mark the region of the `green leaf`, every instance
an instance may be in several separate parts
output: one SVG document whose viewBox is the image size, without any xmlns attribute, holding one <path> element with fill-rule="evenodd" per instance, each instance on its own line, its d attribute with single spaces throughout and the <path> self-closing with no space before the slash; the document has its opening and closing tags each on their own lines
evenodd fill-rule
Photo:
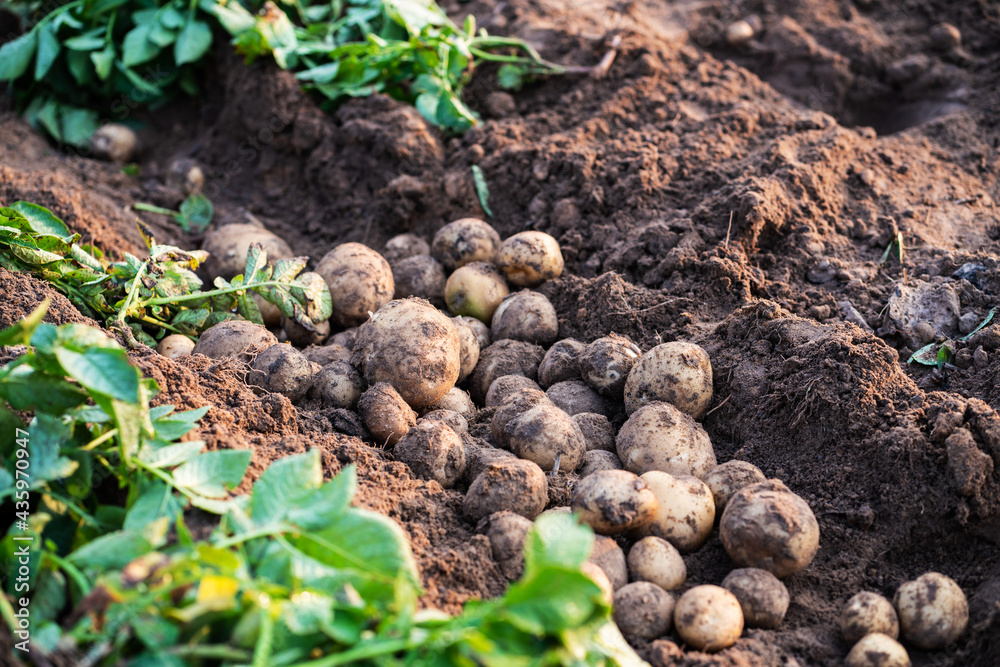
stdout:
<svg viewBox="0 0 1000 667">
<path fill-rule="evenodd" d="M 176 440 L 190 431 L 196 426 L 198 421 L 208 412 L 209 406 L 192 410 L 169 414 L 162 417 L 154 417 L 153 425 L 158 438 L 167 441 Z"/>
<path fill-rule="evenodd" d="M 123 42 L 122 63 L 129 68 L 150 61 L 159 54 L 160 48 L 149 39 L 151 25 L 147 24 L 140 24 L 127 33 Z"/>
<path fill-rule="evenodd" d="M 144 447 L 140 454 L 140 460 L 150 467 L 157 468 L 166 468 L 181 465 L 199 455 L 204 448 L 204 441 L 189 441 L 155 448 L 150 446 Z"/>
<path fill-rule="evenodd" d="M 906 363 L 911 363 L 915 362 L 923 365 L 932 366 L 938 366 L 939 347 L 937 343 L 931 343 L 919 349 L 910 356 Z"/>
<path fill-rule="evenodd" d="M 148 37 L 149 41 L 161 48 L 164 48 L 173 44 L 177 37 L 176 33 L 172 30 L 165 26 L 160 23 L 151 25 Z"/>
<path fill-rule="evenodd" d="M 98 28 L 68 39 L 63 42 L 63 46 L 68 49 L 74 51 L 92 51 L 100 49 L 104 47 L 106 43 L 105 38 L 105 30 L 102 28 Z"/>
<path fill-rule="evenodd" d="M 85 402 L 88 396 L 77 387 L 63 379 L 40 372 L 27 366 L 19 366 L 4 376 L 0 382 L 0 395 L 8 401 L 12 408 L 19 410 L 35 410 L 51 414 L 60 414 Z"/>
<path fill-rule="evenodd" d="M 570 568 L 577 568 L 590 556 L 594 539 L 592 531 L 587 527 L 580 524 L 574 516 L 567 514 L 552 514 L 539 517 L 528 535 L 525 545 L 525 576 L 527 577 L 535 570 L 552 566 Z"/>
<path fill-rule="evenodd" d="M 106 81 L 111 73 L 114 61 L 117 55 L 113 44 L 108 44 L 104 49 L 91 53 L 90 58 L 98 78 L 102 81 Z"/>
<path fill-rule="evenodd" d="M 498 83 L 501 88 L 509 90 L 520 90 L 523 85 L 525 77 L 525 70 L 520 66 L 512 64 L 505 64 L 499 68 L 497 75 L 498 77 Z"/>
<path fill-rule="evenodd" d="M 475 188 L 480 204 L 487 216 L 494 217 L 493 213 L 488 202 L 490 194 L 487 182 L 481 168 L 477 165 L 472 165 L 471 169 L 473 177 Z"/>
<path fill-rule="evenodd" d="M 268 257 L 266 252 L 260 243 L 254 242 L 248 248 L 244 273 L 244 283 L 247 284 L 257 282 L 262 279 L 257 274 L 266 269 Z"/>
<path fill-rule="evenodd" d="M 64 142 L 74 146 L 82 146 L 86 144 L 98 128 L 99 118 L 95 111 L 62 105 L 61 110 L 61 127 Z"/>
<path fill-rule="evenodd" d="M 31 465 L 30 473 L 33 486 L 36 486 L 42 482 L 66 479 L 77 469 L 78 463 L 60 455 L 61 443 L 70 441 L 71 432 L 68 426 L 55 417 L 45 414 L 38 414 L 29 427 L 29 437 L 28 448 Z"/>
<path fill-rule="evenodd" d="M 82 569 L 96 569 L 102 571 L 120 569 L 136 558 L 152 551 L 152 545 L 143 535 L 135 531 L 116 531 L 100 537 L 86 544 L 69 555 L 67 560 Z"/>
<path fill-rule="evenodd" d="M 988 313 L 984 320 L 973 330 L 961 338 L 959 339 L 962 341 L 968 341 L 973 335 L 977 333 L 989 324 L 993 319 L 997 308 L 993 307 Z"/>
<path fill-rule="evenodd" d="M 36 54 L 34 76 L 35 80 L 39 81 L 43 79 L 49 71 L 61 51 L 61 45 L 51 22 L 38 31 L 37 52 Z"/>
<path fill-rule="evenodd" d="M 145 526 L 165 517 L 171 522 L 183 508 L 170 487 L 162 482 L 158 481 L 149 484 L 142 494 L 128 510 L 123 526 L 123 530 L 141 532 Z"/>
<path fill-rule="evenodd" d="M 193 19 L 188 21 L 179 35 L 174 45 L 174 56 L 177 66 L 187 63 L 199 61 L 212 45 L 212 32 L 208 24 L 199 20 Z"/>
<path fill-rule="evenodd" d="M 338 60 L 333 62 L 324 64 L 296 74 L 296 76 L 299 80 L 311 82 L 318 84 L 326 84 L 336 80 L 341 64 Z"/>
<path fill-rule="evenodd" d="M 251 458 L 251 452 L 247 450 L 222 450 L 207 452 L 185 463 L 173 471 L 173 479 L 177 485 L 209 498 L 223 498 L 228 495 L 226 487 L 235 487 L 241 482 Z"/>
<path fill-rule="evenodd" d="M 214 213 L 214 207 L 211 201 L 204 195 L 200 193 L 194 193 L 182 202 L 180 209 L 181 214 L 196 231 L 202 231 L 211 223 Z"/>
<path fill-rule="evenodd" d="M 55 351 L 56 358 L 68 374 L 89 390 L 129 403 L 139 402 L 139 383 L 140 375 L 137 369 L 130 364 L 126 353 L 122 350 L 107 348 L 91 348 L 82 353 L 58 346 Z"/>
<path fill-rule="evenodd" d="M 289 456 L 273 462 L 254 484 L 250 505 L 250 516 L 257 525 L 264 525 L 279 521 L 286 515 L 289 509 L 299 503 L 321 485 L 323 480 L 319 449 L 312 449 L 307 453 Z"/>
<path fill-rule="evenodd" d="M 289 509 L 286 517 L 289 522 L 306 530 L 319 530 L 327 526 L 349 508 L 357 487 L 355 466 L 348 466 L 332 480 L 311 493 L 300 502 Z"/>
<path fill-rule="evenodd" d="M 47 298 L 28 315 L 3 331 L 0 331 L 0 346 L 29 345 L 32 336 L 37 328 L 41 323 L 46 313 L 51 302 L 50 298 Z"/>
<path fill-rule="evenodd" d="M 185 22 L 184 16 L 176 9 L 172 7 L 167 7 L 161 11 L 159 21 L 160 24 L 168 28 L 175 30 L 181 28 Z"/>
<path fill-rule="evenodd" d="M 0 81 L 13 81 L 25 73 L 35 52 L 37 43 L 37 34 L 32 30 L 3 45 L 0 49 Z"/>
</svg>

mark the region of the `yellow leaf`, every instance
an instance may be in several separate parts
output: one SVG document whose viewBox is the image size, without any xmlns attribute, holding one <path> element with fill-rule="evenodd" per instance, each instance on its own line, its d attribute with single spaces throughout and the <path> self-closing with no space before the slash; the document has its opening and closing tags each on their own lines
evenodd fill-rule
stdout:
<svg viewBox="0 0 1000 667">
<path fill-rule="evenodd" d="M 215 611 L 229 610 L 235 606 L 235 598 L 239 588 L 239 582 L 235 579 L 229 577 L 215 576 L 206 576 L 200 581 L 196 602 L 203 607 Z"/>
</svg>

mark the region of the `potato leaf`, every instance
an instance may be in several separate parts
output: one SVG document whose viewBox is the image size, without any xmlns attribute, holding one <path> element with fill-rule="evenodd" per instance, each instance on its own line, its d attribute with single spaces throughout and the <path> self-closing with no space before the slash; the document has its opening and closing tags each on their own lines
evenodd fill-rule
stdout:
<svg viewBox="0 0 1000 667">
<path fill-rule="evenodd" d="M 2 45 L 0 49 L 0 81 L 12 81 L 23 75 L 27 70 L 37 46 L 37 33 L 32 30 Z"/>
<path fill-rule="evenodd" d="M 204 453 L 182 465 L 173 471 L 172 477 L 176 485 L 208 498 L 223 498 L 229 495 L 226 487 L 233 488 L 241 482 L 251 458 L 251 452 L 247 450 L 218 450 Z"/>
</svg>

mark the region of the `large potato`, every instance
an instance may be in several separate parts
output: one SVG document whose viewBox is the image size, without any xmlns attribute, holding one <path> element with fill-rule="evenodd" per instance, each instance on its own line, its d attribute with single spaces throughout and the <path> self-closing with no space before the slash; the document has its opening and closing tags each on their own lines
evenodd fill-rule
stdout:
<svg viewBox="0 0 1000 667">
<path fill-rule="evenodd" d="M 606 400 L 581 380 L 568 380 L 553 384 L 546 390 L 546 394 L 553 403 L 572 416 L 583 413 L 601 414 L 607 416 L 610 412 Z"/>
<path fill-rule="evenodd" d="M 396 443 L 393 453 L 397 460 L 407 464 L 418 478 L 437 481 L 443 488 L 450 488 L 463 476 L 466 464 L 464 447 L 461 439 L 451 428 L 441 421 L 428 421 L 417 423 Z"/>
<path fill-rule="evenodd" d="M 662 538 L 650 535 L 634 543 L 628 554 L 627 562 L 630 578 L 634 581 L 650 581 L 665 590 L 674 590 L 683 586 L 687 575 L 686 565 L 679 551 L 671 544 Z"/>
<path fill-rule="evenodd" d="M 606 416 L 593 413 L 577 413 L 571 417 L 581 430 L 588 451 L 599 450 L 604 450 L 610 453 L 615 453 L 616 458 L 619 462 L 619 467 L 624 467 L 617 455 L 614 430 Z"/>
<path fill-rule="evenodd" d="M 369 313 L 377 311 L 393 298 L 395 287 L 391 268 L 387 261 L 375 251 L 359 243 L 340 244 L 324 256 L 317 265 L 316 272 L 322 276 L 330 288 L 333 306 L 332 322 L 343 328 L 359 325 L 369 319 Z"/>
<path fill-rule="evenodd" d="M 564 262 L 558 242 L 550 235 L 536 231 L 526 231 L 514 235 L 503 241 L 499 248 L 496 261 L 510 283 L 522 287 L 534 287 L 546 281 L 559 277 L 563 273 Z"/>
<path fill-rule="evenodd" d="M 538 369 L 538 380 L 543 389 L 562 381 L 581 379 L 581 374 L 579 364 L 579 356 L 586 349 L 587 345 L 574 339 L 564 339 L 553 344 L 546 353 Z"/>
<path fill-rule="evenodd" d="M 440 410 L 444 410 L 453 411 L 466 418 L 470 418 L 476 413 L 476 408 L 471 399 L 468 393 L 456 387 L 452 387 L 444 396 L 433 403 L 424 407 L 424 413 Z"/>
<path fill-rule="evenodd" d="M 502 404 L 498 406 L 491 419 L 491 433 L 495 446 L 503 448 L 509 448 L 509 439 L 508 424 L 523 413 L 537 405 L 544 403 L 550 404 L 544 393 L 537 389 L 526 387 L 507 395 Z"/>
<path fill-rule="evenodd" d="M 506 375 L 498 378 L 492 383 L 486 395 L 485 402 L 485 407 L 497 407 L 503 404 L 507 398 L 522 389 L 528 388 L 540 391 L 538 384 L 529 378 L 521 375 Z"/>
<path fill-rule="evenodd" d="M 219 227 L 207 233 L 202 248 L 210 254 L 205 263 L 205 269 L 211 279 L 220 276 L 228 280 L 239 274 L 243 273 L 246 267 L 246 257 L 251 243 L 260 243 L 267 254 L 269 262 L 294 256 L 291 247 L 281 238 L 264 228 L 253 224 L 235 223 Z"/>
<path fill-rule="evenodd" d="M 586 444 L 579 428 L 566 413 L 547 401 L 543 401 L 523 412 L 506 424 L 505 431 L 509 448 L 516 456 L 535 462 L 545 471 L 556 470 L 571 471 L 579 468 L 586 450 Z"/>
<path fill-rule="evenodd" d="M 260 353 L 277 343 L 276 337 L 263 326 L 244 320 L 227 320 L 217 324 L 204 331 L 191 351 L 191 354 L 201 354 L 214 359 L 232 357 L 249 364 Z"/>
<path fill-rule="evenodd" d="M 657 346 L 645 353 L 633 366 L 625 383 L 624 394 L 626 411 L 630 414 L 646 404 L 660 401 L 669 403 L 698 420 L 707 410 L 713 396 L 713 385 L 712 368 L 707 352 L 698 345 L 685 342 L 669 342 Z"/>
<path fill-rule="evenodd" d="M 428 300 L 436 306 L 444 306 L 444 296 L 446 277 L 443 267 L 431 257 L 426 255 L 417 255 L 399 261 L 392 265 L 392 271 L 395 288 L 394 296 L 398 299 L 414 296 Z"/>
<path fill-rule="evenodd" d="M 365 389 L 365 384 L 357 370 L 346 361 L 340 360 L 329 363 L 323 367 L 313 377 L 308 393 L 310 397 L 320 400 L 325 407 L 355 410 L 359 400 Z"/>
<path fill-rule="evenodd" d="M 938 650 L 944 648 L 958 639 L 965 630 L 969 617 L 968 603 L 965 594 L 955 581 L 940 573 L 930 572 L 901 585 L 895 594 L 893 602 L 898 614 L 901 636 L 912 645 L 925 650 Z"/>
<path fill-rule="evenodd" d="M 626 469 L 639 474 L 654 470 L 680 475 L 690 475 L 701 477 L 716 466 L 716 457 L 709 437 L 702 427 L 689 416 L 668 403 L 655 403 L 643 407 L 632 414 L 619 431 L 616 440 L 617 453 Z"/>
<path fill-rule="evenodd" d="M 287 397 L 290 401 L 295 402 L 304 397 L 312 382 L 313 371 L 311 362 L 300 352 L 290 345 L 278 344 L 267 348 L 256 357 L 247 376 L 248 383 L 258 386 L 270 392 L 279 393 Z"/>
<path fill-rule="evenodd" d="M 613 538 L 597 535 L 595 539 L 594 544 L 589 561 L 597 565 L 604 571 L 612 585 L 613 589 L 617 590 L 628 583 L 628 572 L 625 553 Z"/>
<path fill-rule="evenodd" d="M 523 573 L 524 559 L 524 546 L 527 536 L 533 525 L 529 519 L 509 511 L 501 511 L 490 515 L 487 536 L 490 542 L 493 557 L 506 577 L 512 581 L 520 578 Z"/>
<path fill-rule="evenodd" d="M 622 470 L 621 463 L 617 456 L 614 452 L 599 449 L 597 450 L 589 450 L 585 452 L 582 466 L 578 472 L 580 480 L 599 471 L 612 470 L 618 471 Z"/>
<path fill-rule="evenodd" d="M 665 539 L 682 552 L 691 552 L 701 547 L 708 538 L 714 525 L 715 509 L 710 490 L 701 480 L 688 476 L 676 476 L 660 471 L 651 471 L 639 476 L 657 498 L 657 508 L 652 520 L 636 532 L 641 536 L 653 535 Z"/>
<path fill-rule="evenodd" d="M 452 320 L 459 335 L 460 347 L 460 367 L 459 382 L 463 381 L 471 375 L 478 363 L 481 351 L 480 340 L 472 326 L 467 323 L 470 318 L 453 317 Z"/>
<path fill-rule="evenodd" d="M 494 312 L 491 323 L 492 340 L 510 339 L 526 341 L 544 346 L 553 343 L 558 336 L 558 320 L 556 312 L 549 299 L 540 293 L 528 290 L 522 290 L 505 298 Z"/>
<path fill-rule="evenodd" d="M 644 525 L 652 520 L 657 508 L 657 498 L 648 488 L 645 482 L 632 473 L 622 470 L 604 470 L 593 473 L 577 482 L 570 503 L 572 510 L 579 515 L 581 521 L 601 534 L 612 535 Z"/>
<path fill-rule="evenodd" d="M 500 243 L 499 234 L 485 221 L 475 218 L 463 218 L 447 224 L 436 233 L 431 245 L 431 255 L 449 271 L 453 271 L 472 262 L 491 262 L 495 260 Z"/>
<path fill-rule="evenodd" d="M 731 460 L 714 467 L 701 478 L 708 486 L 712 492 L 718 514 L 721 515 L 730 498 L 744 487 L 766 481 L 766 477 L 761 470 L 752 464 L 745 461 Z"/>
<path fill-rule="evenodd" d="M 845 660 L 845 667 L 911 667 L 911 662 L 905 648 L 892 638 L 880 633 L 872 633 L 862 638 L 851 650 Z"/>
<path fill-rule="evenodd" d="M 784 584 L 771 573 L 757 568 L 742 568 L 730 572 L 722 582 L 722 586 L 731 592 L 739 600 L 747 627 L 767 628 L 772 629 L 778 627 L 783 620 L 789 606 L 790 596 Z"/>
<path fill-rule="evenodd" d="M 470 486 L 465 498 L 464 513 L 473 523 L 495 512 L 507 510 L 532 520 L 543 511 L 548 501 L 548 484 L 545 474 L 535 463 L 521 459 L 499 460 L 487 465 Z"/>
<path fill-rule="evenodd" d="M 674 610 L 674 625 L 682 640 L 696 649 L 711 652 L 718 651 L 733 645 L 742 633 L 744 621 L 741 607 L 736 597 L 724 588 L 712 585 L 699 585 L 685 592 L 677 603 Z"/>
<path fill-rule="evenodd" d="M 430 254 L 430 247 L 428 243 L 417 235 L 410 233 L 404 233 L 396 236 L 387 241 L 381 254 L 386 260 L 391 265 L 410 257 Z"/>
<path fill-rule="evenodd" d="M 156 347 L 157 352 L 161 355 L 173 360 L 183 356 L 191 355 L 196 343 L 186 336 L 179 334 L 171 334 L 163 338 Z"/>
<path fill-rule="evenodd" d="M 845 642 L 850 645 L 854 644 L 867 635 L 874 633 L 880 633 L 895 639 L 899 637 L 899 620 L 895 609 L 887 599 L 875 592 L 863 591 L 856 594 L 849 600 L 842 611 L 840 619 L 840 626 L 841 634 Z"/>
</svg>

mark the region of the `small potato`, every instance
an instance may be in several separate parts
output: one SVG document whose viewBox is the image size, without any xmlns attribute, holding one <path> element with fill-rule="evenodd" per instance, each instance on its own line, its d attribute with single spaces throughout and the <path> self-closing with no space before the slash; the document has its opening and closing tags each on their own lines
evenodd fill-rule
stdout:
<svg viewBox="0 0 1000 667">
<path fill-rule="evenodd" d="M 308 393 L 310 397 L 320 400 L 324 406 L 352 410 L 356 410 L 358 402 L 366 387 L 364 382 L 357 370 L 346 361 L 340 360 L 324 366 L 313 377 Z"/>
<path fill-rule="evenodd" d="M 548 502 L 548 483 L 545 475 L 539 466 L 529 461 L 517 459 L 499 461 L 489 464 L 470 485 L 464 501 L 464 514 L 470 520 L 475 522 L 497 511 L 511 511 L 532 520 L 543 511 Z"/>
<path fill-rule="evenodd" d="M 468 421 L 460 414 L 452 410 L 444 409 L 439 409 L 426 413 L 418 419 L 418 424 L 425 422 L 440 422 L 450 427 L 454 432 L 460 436 L 464 433 L 468 433 Z"/>
<path fill-rule="evenodd" d="M 496 341 L 481 352 L 479 363 L 470 378 L 468 385 L 473 400 L 479 405 L 483 405 L 490 387 L 497 378 L 507 375 L 522 375 L 534 381 L 537 377 L 537 368 L 545 352 L 540 346 L 525 342 L 508 340 Z"/>
<path fill-rule="evenodd" d="M 470 418 L 475 414 L 476 409 L 468 393 L 456 387 L 452 387 L 444 396 L 433 403 L 424 408 L 425 414 L 432 411 L 447 410 L 456 412 L 466 418 Z"/>
<path fill-rule="evenodd" d="M 717 464 L 715 453 L 708 435 L 699 423 L 670 404 L 664 403 L 653 403 L 634 412 L 621 428 L 616 439 L 617 452 L 626 469 L 639 474 L 655 470 L 681 475 L 703 476 Z"/>
<path fill-rule="evenodd" d="M 645 525 L 652 520 L 657 509 L 657 498 L 647 487 L 644 481 L 632 473 L 621 470 L 603 470 L 578 480 L 572 496 L 570 505 L 574 513 L 580 515 L 580 520 L 593 528 L 595 532 L 608 535 L 616 534 Z"/>
<path fill-rule="evenodd" d="M 641 354 L 640 348 L 627 338 L 616 334 L 612 334 L 606 337 L 598 339 L 589 344 L 579 356 L 578 361 L 583 380 L 602 395 L 620 400 L 630 371 Z"/>
<path fill-rule="evenodd" d="M 680 552 L 666 540 L 655 536 L 648 536 L 636 542 L 628 553 L 627 562 L 630 579 L 634 581 L 650 581 L 666 591 L 678 589 L 684 584 L 687 574 L 686 566 Z"/>
<path fill-rule="evenodd" d="M 731 497 L 744 487 L 766 481 L 766 477 L 759 468 L 745 461 L 731 460 L 716 466 L 707 472 L 702 478 L 712 491 L 718 515 L 721 515 Z"/>
<path fill-rule="evenodd" d="M 445 423 L 437 421 L 420 422 L 413 427 L 396 443 L 393 453 L 396 459 L 408 465 L 418 478 L 437 481 L 443 488 L 450 488 L 462 477 L 466 465 L 464 448 L 461 438 Z"/>
<path fill-rule="evenodd" d="M 638 534 L 642 536 L 652 535 L 665 539 L 682 552 L 691 552 L 701 547 L 708 538 L 713 526 L 715 517 L 715 509 L 710 490 L 701 480 L 688 476 L 676 476 L 660 471 L 651 471 L 640 476 L 656 497 L 658 502 L 657 510 L 652 521 L 639 529 Z"/>
<path fill-rule="evenodd" d="M 276 337 L 262 326 L 245 320 L 227 320 L 214 325 L 202 333 L 190 354 L 201 354 L 214 359 L 233 357 L 245 363 L 249 363 L 260 353 L 277 343 Z"/>
<path fill-rule="evenodd" d="M 732 47 L 742 47 L 749 43 L 754 37 L 754 30 L 752 26 L 748 21 L 742 20 L 738 20 L 728 25 L 726 29 L 726 40 Z"/>
<path fill-rule="evenodd" d="M 463 218 L 447 224 L 436 233 L 431 244 L 431 255 L 450 272 L 474 262 L 494 262 L 501 243 L 499 234 L 485 221 L 475 218 Z"/>
<path fill-rule="evenodd" d="M 121 163 L 131 162 L 135 158 L 139 145 L 137 134 L 130 127 L 120 124 L 108 123 L 103 125 L 94 132 L 90 139 L 91 147 L 95 156 L 101 159 Z"/>
<path fill-rule="evenodd" d="M 482 262 L 474 262 L 458 269 L 450 275 L 446 282 L 445 291 L 445 302 L 453 315 L 474 317 L 485 323 L 490 323 L 495 312 L 509 291 L 503 276 L 493 264 Z"/>
<path fill-rule="evenodd" d="M 559 277 L 563 273 L 564 262 L 558 242 L 550 235 L 536 231 L 526 231 L 514 235 L 503 241 L 499 248 L 496 261 L 510 283 L 522 287 L 534 287 L 546 281 Z"/>
<path fill-rule="evenodd" d="M 532 527 L 532 521 L 524 517 L 509 511 L 502 511 L 490 515 L 487 536 L 490 542 L 493 559 L 497 562 L 505 576 L 511 581 L 519 579 L 523 573 L 524 561 L 524 546 L 528 533 Z"/>
<path fill-rule="evenodd" d="M 722 587 L 730 591 L 738 600 L 742 609 L 746 626 L 751 627 L 772 629 L 778 627 L 783 620 L 789 606 L 790 596 L 784 584 L 771 573 L 757 568 L 744 568 L 731 571 L 722 582 Z"/>
<path fill-rule="evenodd" d="M 906 649 L 891 637 L 880 633 L 874 633 L 865 636 L 855 644 L 845 659 L 845 667 L 910 667 L 911 663 Z"/>
<path fill-rule="evenodd" d="M 161 355 L 170 359 L 176 359 L 180 357 L 190 355 L 195 347 L 195 342 L 186 336 L 179 334 L 171 334 L 163 338 L 156 347 L 157 352 Z"/>
<path fill-rule="evenodd" d="M 498 407 L 512 394 L 525 388 L 530 388 L 536 390 L 541 390 L 537 383 L 529 378 L 521 375 L 506 375 L 498 378 L 492 383 L 486 395 L 485 402 L 485 407 Z"/>
<path fill-rule="evenodd" d="M 312 382 L 313 369 L 308 359 L 291 345 L 281 344 L 271 346 L 256 356 L 246 381 L 270 392 L 284 394 L 291 402 L 296 402 L 305 396 Z"/>
<path fill-rule="evenodd" d="M 739 602 L 735 596 L 724 588 L 712 585 L 700 585 L 692 588 L 683 594 L 674 607 L 674 625 L 682 640 L 697 650 L 715 652 L 732 646 L 739 638 L 742 633 L 744 622 L 742 611 Z"/>
<path fill-rule="evenodd" d="M 674 610 L 675 602 L 672 595 L 653 583 L 642 581 L 626 584 L 616 591 L 613 598 L 614 621 L 625 638 L 631 640 L 649 641 L 665 634 L 669 631 Z"/>
<path fill-rule="evenodd" d="M 392 300 L 395 289 L 391 267 L 383 257 L 373 250 L 359 243 L 350 242 L 339 245 L 325 255 L 316 266 L 316 272 L 322 276 L 330 288 L 333 305 L 332 323 L 340 327 L 358 326 L 368 320 L 370 312 L 375 312 Z"/>
<path fill-rule="evenodd" d="M 350 362 L 351 354 L 350 350 L 338 344 L 332 343 L 322 346 L 314 345 L 306 347 L 302 352 L 310 361 L 318 364 L 322 367 L 337 361 L 341 361 Z"/>
<path fill-rule="evenodd" d="M 517 416 L 506 425 L 505 431 L 510 449 L 518 457 L 532 461 L 546 471 L 558 470 L 571 471 L 577 469 L 582 462 L 586 446 L 581 432 L 566 413 L 547 401 L 538 404 Z"/>
<path fill-rule="evenodd" d="M 289 342 L 298 347 L 303 348 L 312 345 L 320 345 L 328 338 L 330 331 L 330 324 L 328 320 L 324 320 L 320 322 L 304 324 L 292 319 L 282 316 L 280 322 Z"/>
<path fill-rule="evenodd" d="M 204 171 L 196 161 L 190 158 L 179 158 L 174 160 L 168 165 L 165 177 L 165 182 L 168 187 L 177 191 L 186 197 L 192 194 L 202 192 L 205 181 Z"/>
<path fill-rule="evenodd" d="M 469 437 L 464 439 L 466 450 L 466 471 L 463 482 L 467 485 L 471 485 L 490 464 L 502 461 L 515 461 L 519 459 L 509 451 L 490 446 L 483 441 Z"/>
<path fill-rule="evenodd" d="M 509 448 L 509 433 L 507 429 L 509 423 L 531 408 L 543 403 L 550 404 L 544 393 L 539 390 L 530 388 L 524 388 L 511 393 L 494 413 L 491 422 L 491 432 L 495 445 L 502 448 Z"/>
<path fill-rule="evenodd" d="M 781 579 L 804 569 L 810 564 L 819 547 L 819 526 L 807 502 L 792 492 L 780 480 L 771 480 L 743 488 L 730 499 L 720 521 L 720 534 L 725 551 L 738 566 L 765 569 Z"/>
<path fill-rule="evenodd" d="M 465 325 L 474 333 L 479 344 L 479 351 L 485 350 L 492 342 L 490 331 L 489 327 L 483 322 L 477 318 L 459 315 L 452 318 L 454 322 Z"/>
<path fill-rule="evenodd" d="M 459 335 L 460 347 L 460 363 L 459 382 L 462 382 L 471 375 L 478 363 L 481 350 L 479 340 L 475 332 L 472 327 L 467 325 L 468 318 L 455 317 L 451 319 L 455 326 Z"/>
<path fill-rule="evenodd" d="M 589 561 L 597 565 L 604 571 L 612 585 L 613 589 L 617 590 L 628 583 L 628 572 L 625 554 L 613 538 L 597 535 L 594 544 Z"/>
<path fill-rule="evenodd" d="M 511 339 L 525 341 L 545 346 L 554 342 L 558 336 L 558 320 L 556 312 L 549 299 L 540 293 L 527 290 L 522 290 L 505 298 L 494 312 L 491 325 L 492 340 Z"/>
<path fill-rule="evenodd" d="M 621 470 L 621 463 L 616 454 L 612 452 L 603 450 L 592 450 L 585 452 L 583 464 L 578 473 L 581 479 L 600 471 L 617 470 Z"/>
<path fill-rule="evenodd" d="M 421 255 L 430 255 L 430 246 L 425 240 L 414 234 L 410 233 L 406 233 L 395 236 L 387 241 L 381 254 L 386 260 L 391 265 L 410 257 Z"/>
<path fill-rule="evenodd" d="M 667 402 L 696 419 L 701 418 L 708 409 L 713 393 L 713 378 L 711 364 L 707 352 L 698 345 L 685 342 L 670 342 L 656 346 L 644 354 L 634 365 L 628 375 L 624 390 L 626 413 L 631 414 L 641 407 L 653 402 Z"/>
<path fill-rule="evenodd" d="M 602 397 L 581 380 L 568 380 L 551 385 L 545 393 L 552 402 L 571 416 L 582 413 L 593 413 L 607 416 L 609 412 L 608 405 Z"/>
<path fill-rule="evenodd" d="M 601 567 L 590 561 L 583 562 L 580 568 L 581 572 L 593 581 L 602 590 L 602 596 L 609 606 L 613 604 L 614 594 L 614 589 L 607 575 Z"/>
<path fill-rule="evenodd" d="M 208 232 L 205 237 L 202 248 L 210 254 L 205 263 L 205 270 L 211 279 L 220 276 L 228 280 L 245 271 L 247 253 L 252 243 L 261 243 L 270 263 L 278 259 L 287 259 L 293 256 L 291 247 L 283 240 L 263 227 L 246 223 L 235 223 L 222 226 Z"/>
<path fill-rule="evenodd" d="M 587 345 L 574 339 L 564 339 L 553 344 L 546 353 L 538 369 L 538 377 L 539 383 L 544 389 L 561 381 L 581 379 L 581 374 L 578 360 L 581 353 L 586 349 Z"/>
<path fill-rule="evenodd" d="M 381 382 L 375 384 L 362 394 L 358 402 L 357 410 L 377 444 L 393 446 L 416 424 L 416 414 L 393 387 L 387 383 Z"/>
<path fill-rule="evenodd" d="M 329 345 L 334 344 L 340 345 L 349 350 L 353 350 L 358 334 L 358 327 L 350 327 L 333 335 L 329 340 L 327 344 Z"/>
<path fill-rule="evenodd" d="M 849 645 L 853 645 L 866 635 L 880 633 L 895 639 L 899 637 L 899 620 L 895 609 L 887 599 L 874 592 L 863 591 L 856 594 L 848 601 L 841 613 L 840 622 L 840 631 L 845 642 Z"/>
<path fill-rule="evenodd" d="M 571 416 L 583 434 L 586 445 L 588 451 L 603 450 L 617 454 L 614 430 L 606 416 L 593 413 L 579 413 Z M 624 468 L 619 459 L 619 467 Z"/>
<path fill-rule="evenodd" d="M 392 267 L 392 273 L 395 286 L 394 298 L 399 299 L 413 296 L 425 299 L 436 306 L 443 306 L 446 277 L 444 270 L 440 263 L 428 255 L 417 255 L 397 261 Z"/>
<path fill-rule="evenodd" d="M 919 648 L 925 650 L 940 650 L 957 640 L 965 630 L 969 617 L 968 603 L 965 594 L 955 581 L 941 573 L 929 572 L 901 585 L 894 596 L 893 603 L 897 611 L 902 639 Z"/>
</svg>

